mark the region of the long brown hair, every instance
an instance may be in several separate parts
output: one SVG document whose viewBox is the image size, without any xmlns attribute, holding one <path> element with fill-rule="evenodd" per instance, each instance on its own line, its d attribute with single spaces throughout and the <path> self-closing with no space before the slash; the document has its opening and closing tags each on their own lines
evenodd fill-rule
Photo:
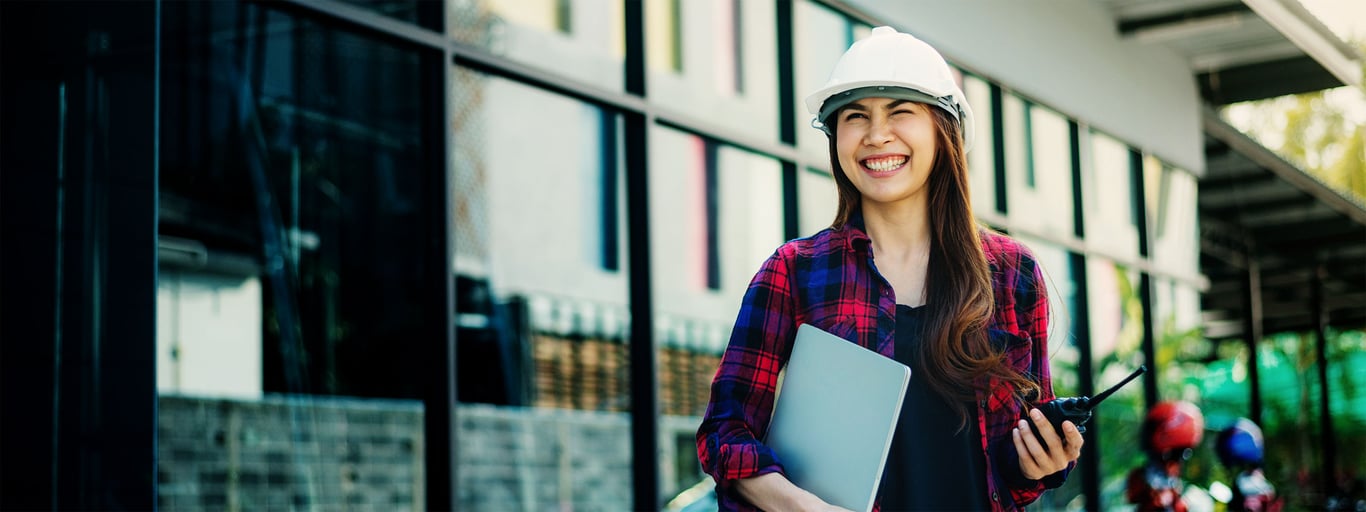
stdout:
<svg viewBox="0 0 1366 512">
<path fill-rule="evenodd" d="M 1018 399 L 1027 400 L 1039 395 L 1039 385 L 1007 364 L 1003 351 L 992 346 L 986 332 L 995 304 L 989 265 L 982 249 L 979 230 L 972 212 L 965 154 L 956 119 L 940 108 L 926 108 L 934 114 L 936 151 L 928 181 L 928 220 L 931 231 L 931 249 L 926 278 L 927 318 L 922 331 L 924 343 L 917 343 L 919 370 L 927 375 L 927 384 L 959 413 L 962 427 L 968 418 L 968 404 L 975 401 L 974 380 L 987 374 L 1013 385 Z M 836 143 L 838 125 L 836 121 L 830 128 L 830 156 L 838 193 L 838 205 L 833 227 L 842 228 L 861 209 L 861 195 L 840 166 Z M 838 119 L 838 112 L 829 119 Z"/>
</svg>

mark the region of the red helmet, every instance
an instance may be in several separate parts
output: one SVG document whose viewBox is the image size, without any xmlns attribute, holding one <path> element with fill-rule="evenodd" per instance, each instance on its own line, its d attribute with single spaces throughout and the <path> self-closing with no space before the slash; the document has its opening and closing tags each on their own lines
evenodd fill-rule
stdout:
<svg viewBox="0 0 1366 512">
<path fill-rule="evenodd" d="M 1143 425 L 1142 440 L 1144 449 L 1154 455 L 1163 456 L 1194 449 L 1202 439 L 1204 424 L 1203 417 L 1198 407 L 1186 401 L 1164 401 L 1157 404 L 1150 410 Z"/>
</svg>

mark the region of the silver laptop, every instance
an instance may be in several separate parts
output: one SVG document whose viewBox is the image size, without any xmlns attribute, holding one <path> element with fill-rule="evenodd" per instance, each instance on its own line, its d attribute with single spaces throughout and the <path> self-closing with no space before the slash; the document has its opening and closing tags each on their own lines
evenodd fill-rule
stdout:
<svg viewBox="0 0 1366 512">
<path fill-rule="evenodd" d="M 829 503 L 856 511 L 866 512 L 872 510 L 911 373 L 907 366 L 808 324 L 801 324 L 798 329 L 790 359 L 784 371 L 765 443 L 775 451 L 790 481 Z"/>
</svg>

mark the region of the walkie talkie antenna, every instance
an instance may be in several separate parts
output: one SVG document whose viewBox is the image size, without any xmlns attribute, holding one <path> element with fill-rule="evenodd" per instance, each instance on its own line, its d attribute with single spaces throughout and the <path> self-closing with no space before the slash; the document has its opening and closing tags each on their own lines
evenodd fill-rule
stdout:
<svg viewBox="0 0 1366 512">
<path fill-rule="evenodd" d="M 1137 369 L 1121 381 L 1097 395 L 1089 399 L 1087 404 L 1088 409 L 1094 407 L 1124 385 L 1146 371 L 1146 365 L 1140 365 Z"/>
</svg>

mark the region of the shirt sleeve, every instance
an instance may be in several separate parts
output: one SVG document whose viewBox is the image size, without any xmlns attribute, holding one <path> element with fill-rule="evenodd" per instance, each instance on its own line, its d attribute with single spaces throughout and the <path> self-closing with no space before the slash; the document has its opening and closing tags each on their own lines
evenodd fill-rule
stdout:
<svg viewBox="0 0 1366 512">
<path fill-rule="evenodd" d="M 772 450 L 761 442 L 771 418 L 780 369 L 790 354 L 795 328 L 794 300 L 790 276 L 790 263 L 781 247 L 762 266 L 751 282 L 743 298 L 736 322 L 711 387 L 710 401 L 697 433 L 697 450 L 702 469 L 716 480 L 719 499 L 724 503 L 738 498 L 732 488 L 734 481 L 772 472 L 782 472 L 781 464 Z"/>
</svg>

